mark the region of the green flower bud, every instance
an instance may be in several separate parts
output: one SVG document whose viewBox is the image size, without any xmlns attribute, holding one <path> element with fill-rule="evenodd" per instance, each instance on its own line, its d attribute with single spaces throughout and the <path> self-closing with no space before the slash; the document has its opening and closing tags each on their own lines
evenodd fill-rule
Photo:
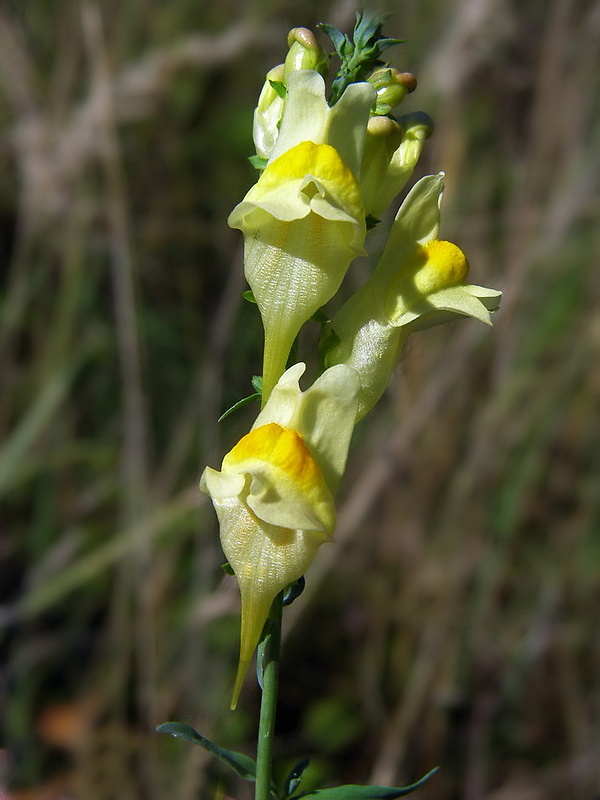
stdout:
<svg viewBox="0 0 600 800">
<path fill-rule="evenodd" d="M 289 32 L 287 41 L 289 50 L 285 60 L 285 68 L 284 77 L 286 84 L 290 73 L 301 70 L 314 70 L 326 78 L 329 71 L 329 57 L 318 42 L 314 34 L 308 28 L 294 28 Z"/>
<path fill-rule="evenodd" d="M 410 169 L 407 179 L 412 172 L 421 154 L 425 141 L 433 135 L 434 126 L 433 121 L 429 115 L 424 112 L 417 111 L 400 117 L 399 122 L 404 131 L 402 142 L 400 147 L 392 160 L 394 168 L 405 169 Z"/>
<path fill-rule="evenodd" d="M 369 119 L 366 133 L 361 174 L 361 186 L 363 194 L 363 201 L 366 214 L 379 218 L 397 192 L 395 182 L 387 189 L 391 159 L 402 142 L 403 133 L 402 129 L 398 123 L 386 116 L 376 116 Z"/>
<path fill-rule="evenodd" d="M 433 132 L 433 123 L 430 117 L 422 112 L 415 112 L 400 118 L 398 123 L 385 116 L 375 116 L 370 119 L 367 128 L 361 173 L 361 183 L 366 214 L 379 219 L 389 205 L 402 189 L 411 176 L 422 150 L 425 141 Z"/>
<path fill-rule="evenodd" d="M 388 115 L 398 105 L 402 102 L 406 95 L 415 90 L 417 83 L 415 76 L 411 73 L 401 73 L 394 68 L 384 67 L 374 71 L 367 80 L 377 90 L 377 97 L 374 115 Z"/>
</svg>

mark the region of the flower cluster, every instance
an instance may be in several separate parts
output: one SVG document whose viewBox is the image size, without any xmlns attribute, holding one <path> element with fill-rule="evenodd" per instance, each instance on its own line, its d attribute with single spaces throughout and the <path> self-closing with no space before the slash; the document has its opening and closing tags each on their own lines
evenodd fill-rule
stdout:
<svg viewBox="0 0 600 800">
<path fill-rule="evenodd" d="M 244 271 L 263 320 L 265 338 L 261 412 L 249 433 L 224 457 L 220 472 L 206 467 L 200 487 L 211 496 L 219 519 L 222 547 L 239 583 L 242 600 L 241 650 L 233 707 L 274 597 L 305 572 L 320 545 L 331 539 L 335 525 L 334 495 L 344 470 L 353 427 L 381 396 L 409 334 L 463 315 L 490 324 L 490 314 L 499 304 L 500 292 L 467 284 L 468 261 L 457 245 L 439 239 L 443 174 L 425 176 L 411 189 L 393 221 L 385 249 L 369 280 L 342 306 L 324 328 L 321 343 L 322 375 L 303 393 L 297 384 L 305 368 L 302 363 L 285 370 L 294 342 L 303 324 L 337 293 L 352 259 L 364 253 L 365 237 L 410 178 L 433 124 L 423 112 L 394 117 L 392 112 L 416 86 L 415 76 L 389 68 L 378 59 L 384 48 L 398 41 L 382 38 L 380 21 L 358 14 L 353 41 L 329 26 L 322 26 L 333 42 L 342 63 L 328 100 L 326 82 L 330 60 L 310 31 L 296 28 L 289 33 L 287 60 L 269 72 L 254 115 L 255 163 L 261 175 L 229 217 L 229 224 L 244 233 Z"/>
</svg>

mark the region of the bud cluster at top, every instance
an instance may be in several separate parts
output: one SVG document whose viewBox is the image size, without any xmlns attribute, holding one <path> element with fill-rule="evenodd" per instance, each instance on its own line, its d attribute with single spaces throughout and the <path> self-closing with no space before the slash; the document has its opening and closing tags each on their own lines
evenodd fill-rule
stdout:
<svg viewBox="0 0 600 800">
<path fill-rule="evenodd" d="M 284 370 L 292 344 L 302 325 L 336 293 L 351 261 L 363 253 L 367 231 L 376 224 L 412 174 L 426 139 L 432 134 L 432 122 L 426 114 L 417 111 L 395 118 L 392 113 L 416 86 L 415 76 L 388 66 L 379 58 L 385 49 L 401 41 L 382 36 L 380 18 L 367 14 L 358 14 L 352 39 L 326 23 L 319 26 L 332 40 L 340 65 L 328 91 L 326 83 L 332 61 L 310 29 L 294 27 L 288 35 L 288 53 L 283 63 L 269 70 L 254 113 L 253 132 L 256 154 L 251 160 L 261 173 L 259 179 L 230 215 L 229 224 L 243 231 L 245 238 L 245 273 L 261 313 L 265 329 L 264 402 Z"/>
</svg>

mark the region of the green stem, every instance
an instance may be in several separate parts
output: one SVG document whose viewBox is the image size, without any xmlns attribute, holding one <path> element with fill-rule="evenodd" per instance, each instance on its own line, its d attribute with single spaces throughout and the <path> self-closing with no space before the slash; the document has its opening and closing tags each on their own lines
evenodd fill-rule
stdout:
<svg viewBox="0 0 600 800">
<path fill-rule="evenodd" d="M 257 750 L 257 761 L 255 795 L 255 800 L 270 800 L 271 796 L 272 761 L 272 753 L 277 701 L 281 636 L 282 602 L 282 594 L 279 594 L 274 600 L 263 636 L 262 645 L 263 660 L 262 667 L 262 692 Z"/>
</svg>

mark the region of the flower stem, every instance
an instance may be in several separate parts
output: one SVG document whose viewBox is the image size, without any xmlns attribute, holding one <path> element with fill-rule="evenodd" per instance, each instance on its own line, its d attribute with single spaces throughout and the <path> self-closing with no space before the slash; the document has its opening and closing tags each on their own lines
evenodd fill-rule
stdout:
<svg viewBox="0 0 600 800">
<path fill-rule="evenodd" d="M 255 800 L 269 800 L 271 796 L 272 758 L 272 751 L 275 723 L 278 687 L 280 647 L 281 641 L 282 599 L 281 592 L 273 602 L 261 643 L 262 657 L 262 693 L 257 748 L 255 796 Z"/>
</svg>

